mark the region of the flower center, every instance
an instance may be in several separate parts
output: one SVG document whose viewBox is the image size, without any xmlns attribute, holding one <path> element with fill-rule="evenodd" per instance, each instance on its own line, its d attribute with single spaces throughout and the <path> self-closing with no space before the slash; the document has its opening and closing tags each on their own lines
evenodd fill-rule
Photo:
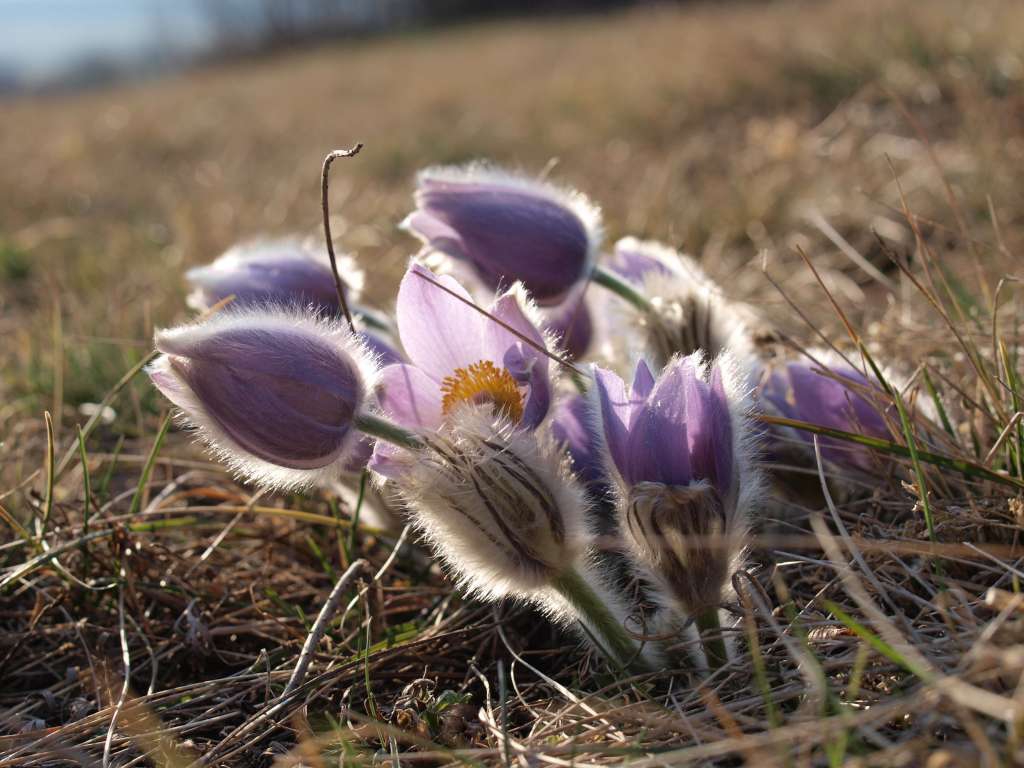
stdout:
<svg viewBox="0 0 1024 768">
<path fill-rule="evenodd" d="M 521 420 L 523 413 L 523 399 L 516 381 L 507 369 L 497 367 L 491 361 L 483 360 L 472 364 L 465 368 L 456 368 L 453 374 L 442 381 L 441 390 L 443 395 L 442 406 L 442 414 L 447 415 L 460 403 L 469 403 L 480 405 L 491 404 L 496 414 L 504 415 L 517 424 Z"/>
</svg>

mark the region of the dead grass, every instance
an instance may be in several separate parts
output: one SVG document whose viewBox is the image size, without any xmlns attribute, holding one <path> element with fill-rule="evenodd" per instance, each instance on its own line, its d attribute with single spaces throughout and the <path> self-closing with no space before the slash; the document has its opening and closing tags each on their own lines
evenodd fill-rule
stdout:
<svg viewBox="0 0 1024 768">
<path fill-rule="evenodd" d="M 747 574 L 737 574 L 742 655 L 704 682 L 686 673 L 620 681 L 527 611 L 463 602 L 416 548 L 407 545 L 380 575 L 351 588 L 352 610 L 332 623 L 300 688 L 282 695 L 305 639 L 337 576 L 358 556 L 375 572 L 389 560 L 397 534 L 350 528 L 348 509 L 330 496 L 253 498 L 174 433 L 149 463 L 162 403 L 138 380 L 115 396 L 116 420 L 89 433 L 84 464 L 74 451 L 80 404 L 99 401 L 149 349 L 152 328 L 185 316 L 180 273 L 247 235 L 318 227 L 318 168 L 327 149 L 363 140 L 364 154 L 343 166 L 332 184 L 338 240 L 371 271 L 370 297 L 386 303 L 413 244 L 394 229 L 408 208 L 412 173 L 422 165 L 482 157 L 553 174 L 590 192 L 605 209 L 610 238 L 632 233 L 667 240 L 697 254 L 730 294 L 753 301 L 776 332 L 794 344 L 818 343 L 817 331 L 849 344 L 827 288 L 876 360 L 912 372 L 917 398 L 927 369 L 947 407 L 953 433 L 933 437 L 942 455 L 1012 476 L 1014 433 L 988 455 L 1020 404 L 1019 286 L 1008 282 L 993 313 L 998 278 L 1019 270 L 1024 223 L 1024 7 L 1012 2 L 785 2 L 688 6 L 547 23 L 504 23 L 325 49 L 75 97 L 6 103 L 0 142 L 0 335 L 0 504 L 4 508 L 0 615 L 0 756 L 6 765 L 99 764 L 106 749 L 112 764 L 325 765 L 347 758 L 495 764 L 511 762 L 766 765 L 1001 765 L 1020 760 L 1021 697 L 1020 487 L 924 463 L 920 478 L 910 463 L 882 453 L 875 478 L 830 510 L 814 487 L 783 480 L 774 519 L 764 521 Z M 43 408 L 55 414 L 55 482 L 48 482 Z M 927 487 L 936 540 L 929 544 L 919 498 Z M 805 325 L 763 274 L 761 265 L 815 327 Z M 1011 365 L 1001 367 L 993 339 L 1003 340 Z M 822 286 L 799 258 L 801 249 L 820 272 Z"/>
</svg>

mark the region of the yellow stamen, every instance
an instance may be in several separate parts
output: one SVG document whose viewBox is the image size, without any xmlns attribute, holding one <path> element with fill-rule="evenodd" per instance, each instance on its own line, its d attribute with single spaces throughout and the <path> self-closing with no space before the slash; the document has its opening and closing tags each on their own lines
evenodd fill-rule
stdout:
<svg viewBox="0 0 1024 768">
<path fill-rule="evenodd" d="M 517 424 L 521 420 L 523 413 L 523 399 L 516 381 L 507 369 L 497 367 L 491 361 L 483 360 L 472 364 L 465 368 L 456 368 L 453 374 L 442 381 L 441 390 L 443 394 L 442 413 L 447 416 L 459 403 L 491 404 L 495 412 L 504 415 Z"/>
</svg>

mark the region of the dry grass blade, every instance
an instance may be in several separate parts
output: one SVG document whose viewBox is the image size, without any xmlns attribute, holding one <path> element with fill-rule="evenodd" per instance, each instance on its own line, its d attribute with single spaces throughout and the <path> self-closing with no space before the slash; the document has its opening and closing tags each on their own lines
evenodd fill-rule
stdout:
<svg viewBox="0 0 1024 768">
<path fill-rule="evenodd" d="M 330 168 L 334 160 L 341 158 L 350 158 L 356 156 L 364 146 L 358 142 L 348 150 L 334 150 L 327 154 L 323 162 L 321 177 L 321 204 L 325 242 L 335 283 L 337 297 L 344 316 L 351 330 L 355 333 L 355 327 L 347 301 L 343 282 L 339 274 L 331 230 L 329 206 L 329 178 Z"/>
</svg>

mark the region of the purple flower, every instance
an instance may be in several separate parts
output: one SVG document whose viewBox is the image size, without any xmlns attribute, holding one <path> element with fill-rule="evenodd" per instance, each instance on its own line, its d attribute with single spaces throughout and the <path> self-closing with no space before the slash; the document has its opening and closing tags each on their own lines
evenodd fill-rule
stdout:
<svg viewBox="0 0 1024 768">
<path fill-rule="evenodd" d="M 582 395 L 574 395 L 561 400 L 555 408 L 551 423 L 551 431 L 556 440 L 563 444 L 569 454 L 573 469 L 579 478 L 590 488 L 598 488 L 608 483 L 603 461 L 602 437 L 595 428 L 587 399 Z"/>
<path fill-rule="evenodd" d="M 685 486 L 697 481 L 707 481 L 725 498 L 732 493 L 735 485 L 733 454 L 733 425 L 720 367 L 712 367 L 709 381 L 705 379 L 700 354 L 675 359 L 656 381 L 643 360 L 638 364 L 631 389 L 627 394 L 623 381 L 612 372 L 595 367 L 595 382 L 605 439 L 614 468 L 627 488 L 643 481 Z"/>
<path fill-rule="evenodd" d="M 387 366 L 381 371 L 378 398 L 381 409 L 397 424 L 415 431 L 433 432 L 467 406 L 486 407 L 496 417 L 528 430 L 537 427 L 548 413 L 551 396 L 549 360 L 541 350 L 547 347 L 545 338 L 524 310 L 526 300 L 516 288 L 498 297 L 487 312 L 534 343 L 530 343 L 464 302 L 471 299 L 463 287 L 451 277 L 439 276 L 417 264 L 412 264 L 400 284 L 395 313 L 399 335 L 410 363 Z M 371 467 L 385 475 L 389 472 L 387 459 L 394 454 L 392 447 L 379 445 Z"/>
<path fill-rule="evenodd" d="M 632 237 L 628 237 L 619 240 L 615 245 L 614 250 L 608 260 L 608 267 L 614 272 L 638 287 L 642 287 L 647 275 L 658 275 L 662 277 L 672 277 L 678 274 L 681 264 L 681 256 L 668 247 L 652 241 L 642 241 Z"/>
<path fill-rule="evenodd" d="M 825 367 L 806 361 L 788 362 L 770 373 L 760 394 L 761 399 L 781 416 L 821 426 L 888 440 L 893 436 L 882 414 L 887 407 L 892 408 L 887 395 L 858 371 L 843 363 L 835 362 Z M 819 445 L 825 461 L 869 472 L 878 466 L 871 451 L 863 447 L 831 438 L 818 436 Z M 813 435 L 807 431 L 782 429 L 771 432 L 777 439 L 794 434 L 808 447 L 813 446 Z"/>
<path fill-rule="evenodd" d="M 739 550 L 752 495 L 760 485 L 749 460 L 748 430 L 742 413 L 734 406 L 742 400 L 735 363 L 727 356 L 706 367 L 700 353 L 672 359 L 656 380 L 644 361 L 639 363 L 630 389 L 616 374 L 594 367 L 594 398 L 607 451 L 609 471 L 620 490 L 619 516 L 621 532 L 631 550 L 653 578 L 686 613 L 701 614 L 716 607 Z"/>
<path fill-rule="evenodd" d="M 263 305 L 310 306 L 329 315 L 338 315 L 341 311 L 332 274 L 326 252 L 314 249 L 297 237 L 258 240 L 234 246 L 209 265 L 193 268 L 185 274 L 194 289 L 189 298 L 189 305 L 198 310 L 204 310 L 233 294 L 235 306 Z M 350 301 L 362 285 L 363 276 L 350 258 L 341 257 L 338 269 L 348 290 L 346 296 Z"/>
<path fill-rule="evenodd" d="M 594 334 L 593 320 L 583 292 L 577 291 L 563 303 L 551 308 L 542 310 L 544 329 L 558 339 L 560 345 L 574 361 L 582 359 L 590 348 Z"/>
<path fill-rule="evenodd" d="M 519 281 L 540 305 L 549 306 L 561 302 L 588 274 L 601 241 L 600 212 L 579 193 L 565 191 L 547 183 L 476 165 L 463 168 L 431 168 L 418 174 L 415 210 L 402 225 L 431 248 L 468 264 L 480 280 L 495 292 Z"/>
<path fill-rule="evenodd" d="M 153 382 L 199 429 L 200 435 L 231 468 L 256 483 L 295 489 L 326 479 L 338 473 L 360 448 L 360 435 L 352 424 L 363 408 L 375 373 L 368 352 L 341 322 L 322 320 L 292 311 L 224 310 L 205 322 L 157 332 L 154 344 L 162 354 L 147 370 Z"/>
<path fill-rule="evenodd" d="M 748 325 L 757 318 L 749 306 L 730 301 L 693 258 L 655 241 L 642 241 L 628 236 L 618 241 L 608 263 L 609 269 L 635 286 L 650 301 L 651 311 L 639 313 L 633 312 L 613 324 L 628 328 L 631 324 L 642 339 L 646 358 L 657 369 L 664 367 L 673 356 L 691 354 L 699 350 L 710 360 L 727 350 L 745 366 L 752 366 L 756 356 Z"/>
<path fill-rule="evenodd" d="M 374 357 L 378 367 L 382 367 L 405 362 L 405 358 L 390 340 L 380 333 L 375 331 L 359 330 L 356 335 L 370 355 Z M 357 318 L 356 323 L 358 328 L 359 322 Z"/>
</svg>

